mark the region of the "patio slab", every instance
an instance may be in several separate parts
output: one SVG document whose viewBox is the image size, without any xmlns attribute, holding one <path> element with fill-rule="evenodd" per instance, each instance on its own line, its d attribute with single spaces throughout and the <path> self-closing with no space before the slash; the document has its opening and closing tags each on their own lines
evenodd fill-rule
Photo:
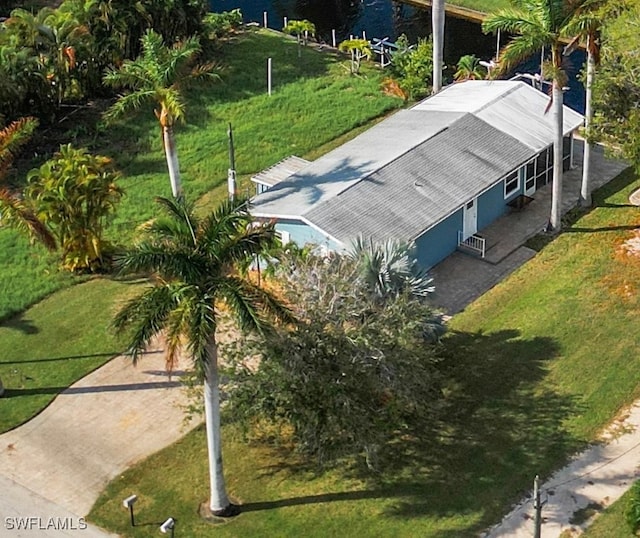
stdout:
<svg viewBox="0 0 640 538">
<path fill-rule="evenodd" d="M 437 289 L 431 301 L 447 314 L 452 315 L 460 311 L 534 256 L 536 252 L 524 246 L 527 240 L 544 231 L 547 227 L 551 208 L 552 185 L 550 184 L 536 191 L 531 202 L 524 209 L 510 212 L 480 231 L 480 235 L 486 239 L 487 248 L 484 259 L 462 252 L 456 252 L 434 267 L 431 271 Z M 582 176 L 583 140 L 576 139 L 574 145 L 574 168 L 565 172 L 563 178 L 563 192 L 562 213 L 565 214 L 578 205 Z M 611 181 L 630 165 L 622 161 L 606 158 L 602 146 L 595 146 L 592 150 L 592 190 L 596 190 Z"/>
</svg>

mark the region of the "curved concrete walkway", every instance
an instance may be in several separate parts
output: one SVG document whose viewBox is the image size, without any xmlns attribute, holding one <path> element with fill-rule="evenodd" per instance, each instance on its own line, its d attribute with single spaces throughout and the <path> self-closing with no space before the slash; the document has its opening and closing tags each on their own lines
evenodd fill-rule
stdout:
<svg viewBox="0 0 640 538">
<path fill-rule="evenodd" d="M 569 523 L 575 513 L 591 505 L 597 505 L 604 508 L 616 501 L 622 494 L 626 492 L 640 475 L 640 401 L 636 401 L 625 418 L 615 421 L 602 437 L 602 443 L 594 445 L 578 455 L 566 466 L 558 471 L 545 483 L 541 486 L 543 507 L 541 535 L 547 538 L 557 538 L 564 532 L 564 536 L 578 536 L 589 524 L 592 520 L 588 520 L 579 525 Z M 530 495 L 524 499 L 496 526 L 484 535 L 487 538 L 529 538 L 533 536 L 534 528 L 533 518 L 534 514 L 532 499 Z"/>
<path fill-rule="evenodd" d="M 107 483 L 133 464 L 175 441 L 196 425 L 197 421 L 185 424 L 183 406 L 188 401 L 175 372 L 171 379 L 164 370 L 164 354 L 156 349 L 144 356 L 135 368 L 128 357 L 117 357 L 62 392 L 47 409 L 26 424 L 0 436 L 0 536 L 107 536 L 96 529 L 89 530 L 52 530 L 50 534 L 40 529 L 34 534 L 9 528 L 5 517 L 24 517 L 40 518 L 37 525 L 45 525 L 49 517 L 70 517 L 73 522 L 86 515 Z"/>
</svg>

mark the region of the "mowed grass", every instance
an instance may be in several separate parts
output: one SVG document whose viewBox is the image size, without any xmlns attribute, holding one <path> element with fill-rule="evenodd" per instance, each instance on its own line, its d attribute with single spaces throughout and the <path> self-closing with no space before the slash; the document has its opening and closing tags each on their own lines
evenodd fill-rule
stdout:
<svg viewBox="0 0 640 538">
<path fill-rule="evenodd" d="M 402 436 L 386 447 L 379 475 L 367 474 L 357 459 L 318 476 L 303 469 L 289 453 L 238 441 L 231 426 L 225 427 L 225 458 L 229 489 L 233 497 L 247 506 L 244 514 L 214 528 L 200 519 L 196 507 L 207 498 L 206 452 L 203 432 L 197 431 L 122 475 L 111 484 L 89 515 L 92 520 L 125 536 L 153 536 L 154 525 L 130 529 L 120 500 L 133 492 L 140 496 L 140 521 L 155 523 L 170 515 L 177 517 L 181 532 L 189 536 L 397 536 L 470 537 L 499 520 L 530 487 L 535 474 L 546 477 L 572 454 L 594 438 L 619 410 L 639 396 L 639 369 L 637 325 L 640 278 L 640 257 L 625 254 L 623 245 L 640 223 L 639 208 L 628 205 L 628 196 L 640 183 L 629 170 L 596 194 L 596 208 L 574 220 L 531 261 L 452 320 L 445 344 L 444 372 L 447 378 L 443 410 L 431 423 Z"/>
<path fill-rule="evenodd" d="M 75 381 L 103 364 L 123 349 L 123 344 L 109 327 L 117 301 L 131 292 L 132 285 L 104 279 L 95 279 L 57 292 L 20 315 L 4 322 L 0 328 L 0 347 L 3 351 L 0 361 L 0 376 L 6 389 L 4 397 L 0 398 L 0 432 L 10 429 L 26 421 L 42 409 L 59 393 Z"/>
<path fill-rule="evenodd" d="M 300 59 L 295 41 L 273 32 L 253 31 L 235 37 L 223 45 L 216 56 L 225 67 L 218 83 L 191 90 L 187 97 L 187 122 L 176 130 L 178 151 L 186 195 L 195 200 L 207 193 L 204 203 L 212 207 L 225 196 L 228 164 L 227 126 L 230 121 L 234 126 L 236 165 L 243 192 L 253 193 L 254 186 L 247 181 L 250 175 L 292 154 L 305 156 L 319 147 L 329 148 L 332 141 L 402 105 L 400 100 L 383 95 L 380 89 L 381 71 L 373 66 L 365 67 L 362 77 L 349 76 L 345 58 L 303 47 Z M 111 156 L 123 175 L 121 182 L 126 194 L 111 223 L 107 235 L 115 244 L 127 244 L 135 235 L 137 226 L 156 215 L 155 196 L 171 196 L 159 129 L 152 106 L 139 113 L 108 127 L 76 123 L 75 118 L 70 123 L 69 139 L 78 145 L 88 146 L 92 152 Z M 19 312 L 57 290 L 79 282 L 76 278 L 58 269 L 58 257 L 45 254 L 41 248 L 32 246 L 12 230 L 0 229 L 0 280 L 3 292 L 0 296 L 0 320 Z M 266 67 L 268 56 L 273 60 L 273 95 L 267 96 Z"/>
</svg>

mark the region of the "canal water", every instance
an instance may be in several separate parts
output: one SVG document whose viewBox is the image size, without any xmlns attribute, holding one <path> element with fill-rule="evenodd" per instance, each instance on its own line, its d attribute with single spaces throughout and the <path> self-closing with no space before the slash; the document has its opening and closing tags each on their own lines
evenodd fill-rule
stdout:
<svg viewBox="0 0 640 538">
<path fill-rule="evenodd" d="M 263 22 L 263 12 L 267 13 L 268 27 L 281 30 L 285 19 L 307 19 L 315 24 L 319 38 L 330 44 L 333 29 L 339 42 L 351 35 L 362 36 L 364 31 L 368 39 L 388 37 L 392 40 L 405 33 L 411 42 L 415 42 L 418 38 L 430 36 L 431 14 L 429 10 L 415 8 L 393 0 L 210 0 L 212 11 L 227 11 L 239 7 L 246 22 Z M 496 53 L 496 36 L 483 34 L 480 24 L 447 15 L 445 27 L 445 39 L 444 60 L 448 67 L 445 75 L 452 76 L 458 59 L 463 55 L 474 54 L 482 60 L 490 60 Z M 584 87 L 577 77 L 585 61 L 585 52 L 577 51 L 567 58 L 565 68 L 569 76 L 569 89 L 565 95 L 565 103 L 580 112 L 584 113 Z M 515 72 L 537 73 L 540 69 L 538 55 L 517 68 Z"/>
</svg>

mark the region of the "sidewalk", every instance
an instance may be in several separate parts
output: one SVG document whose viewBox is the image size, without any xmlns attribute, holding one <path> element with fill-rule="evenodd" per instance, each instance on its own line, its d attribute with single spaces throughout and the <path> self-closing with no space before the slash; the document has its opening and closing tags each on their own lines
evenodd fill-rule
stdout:
<svg viewBox="0 0 640 538">
<path fill-rule="evenodd" d="M 0 536 L 22 536 L 6 529 L 4 518 L 8 516 L 54 518 L 59 511 L 70 513 L 74 517 L 86 515 L 105 486 L 114 478 L 135 463 L 175 441 L 196 425 L 196 421 L 185 424 L 183 406 L 187 401 L 176 371 L 171 379 L 167 376 L 164 366 L 164 354 L 156 350 L 142 357 L 135 369 L 128 357 L 117 357 L 65 390 L 40 414 L 22 426 L 0 436 L 0 479 L 11 490 L 7 496 L 1 487 L 3 500 L 0 506 Z M 23 488 L 56 504 L 31 503 Z M 74 536 L 90 536 L 86 530 L 76 530 Z M 68 536 L 60 533 L 49 536 Z"/>
<path fill-rule="evenodd" d="M 640 475 L 640 402 L 636 402 L 625 419 L 614 422 L 603 437 L 603 444 L 595 445 L 576 456 L 568 465 L 558 471 L 545 483 L 541 486 L 542 496 L 541 500 L 546 502 L 542 509 L 542 524 L 541 535 L 546 538 L 558 538 L 561 533 L 573 530 L 576 536 L 587 527 L 591 520 L 586 521 L 580 525 L 572 525 L 570 521 L 576 512 L 589 506 L 597 504 L 604 508 L 616 501 L 633 483 Z M 534 513 L 532 500 L 531 495 L 522 501 L 496 526 L 484 535 L 485 538 L 532 538 L 534 530 L 533 517 Z"/>
</svg>

